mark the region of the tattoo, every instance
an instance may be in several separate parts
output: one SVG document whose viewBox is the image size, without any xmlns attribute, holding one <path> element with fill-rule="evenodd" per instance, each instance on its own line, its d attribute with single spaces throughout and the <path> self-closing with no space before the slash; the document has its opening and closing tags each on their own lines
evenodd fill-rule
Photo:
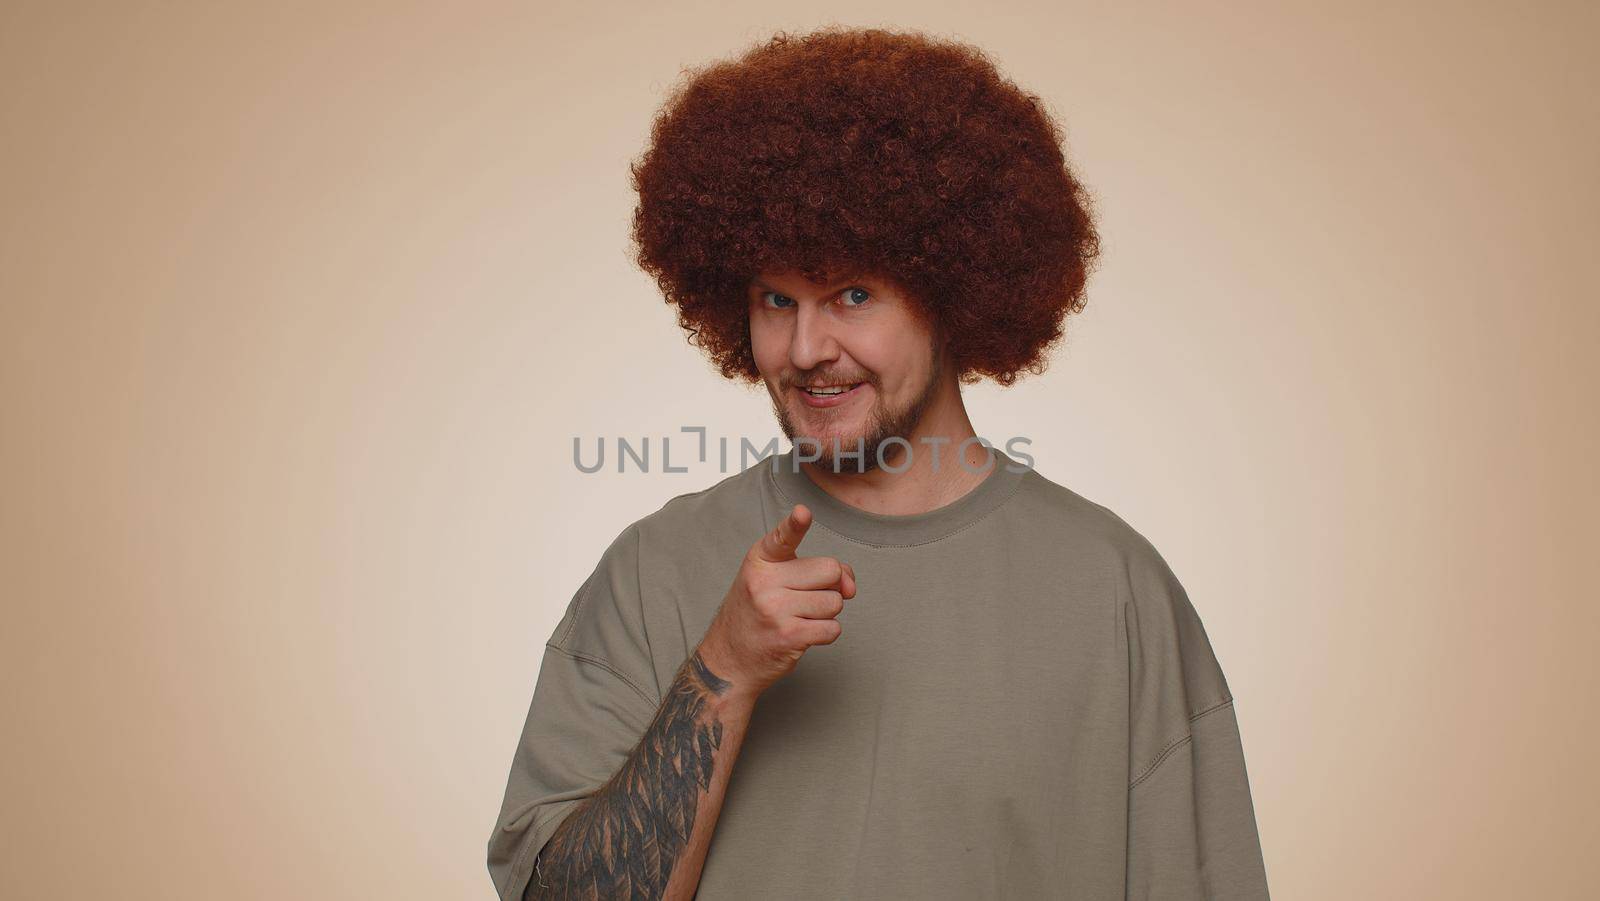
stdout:
<svg viewBox="0 0 1600 901">
<path fill-rule="evenodd" d="M 664 893 L 673 868 L 691 836 L 701 791 L 710 787 L 716 749 L 722 745 L 722 722 L 706 715 L 708 697 L 724 694 L 731 684 L 713 673 L 696 650 L 679 670 L 657 715 L 629 757 L 610 781 L 569 815 L 536 858 L 534 878 L 525 897 L 529 899 L 659 899 Z"/>
</svg>

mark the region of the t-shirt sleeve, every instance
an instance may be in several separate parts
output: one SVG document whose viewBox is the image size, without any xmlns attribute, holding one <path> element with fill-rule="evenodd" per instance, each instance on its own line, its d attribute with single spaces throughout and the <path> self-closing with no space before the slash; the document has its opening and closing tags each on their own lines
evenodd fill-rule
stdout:
<svg viewBox="0 0 1600 901">
<path fill-rule="evenodd" d="M 1269 898 L 1263 858 L 1232 694 L 1197 612 L 1180 583 L 1160 555 L 1148 547 L 1129 567 L 1129 596 L 1123 606 L 1130 665 L 1130 779 L 1128 801 L 1127 898 L 1132 899 L 1256 901 Z"/>
<path fill-rule="evenodd" d="M 502 807 L 488 844 L 488 870 L 501 901 L 521 899 L 533 875 L 536 856 L 571 811 L 606 783 L 627 758 L 654 717 L 659 696 L 639 601 L 637 528 L 630 526 L 605 552 L 596 568 L 574 595 L 545 647 L 531 703 L 512 762 Z"/>
</svg>

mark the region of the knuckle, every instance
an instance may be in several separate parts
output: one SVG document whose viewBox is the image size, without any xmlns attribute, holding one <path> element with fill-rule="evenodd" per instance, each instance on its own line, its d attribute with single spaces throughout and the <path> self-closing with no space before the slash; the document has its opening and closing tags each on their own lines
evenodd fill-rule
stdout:
<svg viewBox="0 0 1600 901">
<path fill-rule="evenodd" d="M 739 578 L 739 585 L 743 592 L 753 598 L 760 590 L 762 586 L 757 572 L 753 569 L 748 567 L 740 571 Z"/>
<path fill-rule="evenodd" d="M 764 588 L 751 594 L 752 604 L 758 614 L 766 621 L 776 621 L 781 613 L 781 598 L 776 591 Z"/>
<path fill-rule="evenodd" d="M 782 646 L 787 649 L 802 648 L 805 644 L 804 638 L 797 623 L 786 623 L 779 628 L 779 635 Z"/>
</svg>

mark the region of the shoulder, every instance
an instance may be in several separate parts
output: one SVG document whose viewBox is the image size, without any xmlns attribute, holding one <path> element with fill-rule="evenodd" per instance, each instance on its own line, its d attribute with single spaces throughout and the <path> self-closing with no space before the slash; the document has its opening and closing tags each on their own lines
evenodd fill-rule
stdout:
<svg viewBox="0 0 1600 901">
<path fill-rule="evenodd" d="M 573 595 L 548 643 L 565 652 L 583 654 L 619 665 L 649 656 L 646 606 L 660 601 L 662 586 L 688 585 L 714 562 L 719 573 L 727 568 L 720 560 L 725 556 L 736 562 L 760 531 L 759 465 L 728 476 L 707 487 L 670 498 L 657 509 L 623 526 L 606 546 L 592 570 Z"/>
<path fill-rule="evenodd" d="M 748 522 L 759 519 L 758 466 L 723 478 L 707 487 L 670 498 L 656 510 L 627 524 L 614 534 L 590 572 L 570 598 L 547 644 L 564 654 L 605 668 L 637 686 L 655 685 L 646 610 L 650 584 L 677 584 L 691 575 L 695 567 L 717 551 L 718 535 L 749 532 Z M 757 512 L 748 512 L 753 502 Z"/>
<path fill-rule="evenodd" d="M 1164 688 L 1194 695 L 1197 705 L 1229 695 L 1201 617 L 1179 577 L 1152 540 L 1117 512 L 1045 477 L 1036 471 L 1026 473 L 1016 501 L 1030 531 L 1042 532 L 1043 540 L 1032 545 L 1035 553 L 1071 554 L 1074 567 L 1092 567 L 1114 586 L 1122 634 L 1130 647 L 1130 663 L 1136 671 L 1172 670 L 1162 678 L 1175 677 L 1183 686 L 1169 684 Z"/>
<path fill-rule="evenodd" d="M 1084 549 L 1073 561 L 1074 566 L 1091 566 L 1106 577 L 1115 593 L 1116 639 L 1127 654 L 1130 771 L 1135 781 L 1161 761 L 1163 754 L 1190 733 L 1197 719 L 1232 703 L 1232 692 L 1200 615 L 1174 570 L 1148 537 L 1115 511 L 1030 471 L 1021 498 L 1039 518 L 1047 530 L 1056 532 L 1052 544 Z"/>
<path fill-rule="evenodd" d="M 726 544 L 740 547 L 740 554 L 764 529 L 762 479 L 767 478 L 765 461 L 733 473 L 706 487 L 672 497 L 655 510 L 632 523 L 623 535 L 630 533 L 642 553 L 674 553 L 690 546 L 701 552 Z"/>
<path fill-rule="evenodd" d="M 642 550 L 684 542 L 698 543 L 721 524 L 751 518 L 752 507 L 759 517 L 761 463 L 726 476 L 711 485 L 671 497 L 653 511 L 630 522 L 614 535 L 602 555 L 601 565 L 611 561 L 631 563 Z"/>
<path fill-rule="evenodd" d="M 1047 477 L 1034 468 L 1024 473 L 1012 502 L 1015 514 L 1027 522 L 1029 528 L 1058 550 L 1077 551 L 1081 559 L 1093 562 L 1097 567 L 1107 567 L 1129 575 L 1168 577 L 1172 571 L 1152 542 L 1115 510 Z"/>
</svg>

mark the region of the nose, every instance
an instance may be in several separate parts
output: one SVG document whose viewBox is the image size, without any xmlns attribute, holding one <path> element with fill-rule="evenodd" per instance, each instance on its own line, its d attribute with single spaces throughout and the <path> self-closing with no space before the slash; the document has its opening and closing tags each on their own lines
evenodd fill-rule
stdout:
<svg viewBox="0 0 1600 901">
<path fill-rule="evenodd" d="M 790 364 L 800 371 L 809 371 L 824 363 L 837 359 L 839 355 L 839 344 L 832 332 L 832 324 L 828 316 L 815 305 L 802 304 L 797 311 L 796 322 L 790 345 Z"/>
</svg>

